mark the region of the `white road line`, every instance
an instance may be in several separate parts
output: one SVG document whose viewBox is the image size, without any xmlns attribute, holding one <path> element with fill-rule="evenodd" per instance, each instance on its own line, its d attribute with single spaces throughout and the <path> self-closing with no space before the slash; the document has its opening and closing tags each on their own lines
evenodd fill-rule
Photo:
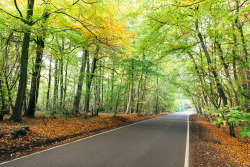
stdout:
<svg viewBox="0 0 250 167">
<path fill-rule="evenodd" d="M 184 167 L 189 167 L 189 116 L 188 114 L 187 121 L 187 134 L 186 147 L 185 158 Z"/>
<path fill-rule="evenodd" d="M 107 131 L 103 132 L 90 136 L 80 139 L 67 143 L 53 147 L 37 152 L 18 158 L 8 161 L 0 163 L 0 166 L 8 163 L 14 161 L 25 158 L 27 158 L 31 156 L 45 152 L 53 149 L 61 147 L 67 145 L 78 142 L 84 140 L 97 136 L 107 133 L 109 133 L 116 130 L 131 126 L 147 121 L 159 118 L 160 117 L 157 117 L 153 118 L 141 121 L 134 123 L 124 126 L 117 128 Z M 165 116 L 167 115 L 162 115 Z"/>
</svg>

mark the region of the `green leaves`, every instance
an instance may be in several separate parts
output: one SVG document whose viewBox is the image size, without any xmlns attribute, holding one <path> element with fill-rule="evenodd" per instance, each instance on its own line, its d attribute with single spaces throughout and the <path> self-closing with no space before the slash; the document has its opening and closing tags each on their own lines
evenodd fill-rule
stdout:
<svg viewBox="0 0 250 167">
<path fill-rule="evenodd" d="M 229 124 L 234 123 L 234 125 L 240 128 L 241 132 L 241 137 L 248 136 L 246 137 L 250 137 L 250 131 L 249 127 L 250 121 L 250 113 L 245 112 L 247 111 L 242 111 L 242 107 L 240 106 L 236 106 L 234 107 L 222 107 L 218 109 L 213 109 L 207 110 L 212 114 L 210 115 L 215 116 L 216 120 L 216 121 L 211 122 L 214 124 L 219 125 L 222 123 L 226 123 Z"/>
<path fill-rule="evenodd" d="M 250 137 L 250 132 L 249 128 L 245 127 L 238 126 L 241 128 L 241 136 L 244 137 Z"/>
</svg>

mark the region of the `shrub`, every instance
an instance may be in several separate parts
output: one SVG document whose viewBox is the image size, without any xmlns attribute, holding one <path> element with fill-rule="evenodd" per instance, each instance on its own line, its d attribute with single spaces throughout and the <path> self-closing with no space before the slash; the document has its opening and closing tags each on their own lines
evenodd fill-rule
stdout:
<svg viewBox="0 0 250 167">
<path fill-rule="evenodd" d="M 19 128 L 21 129 L 19 129 L 15 131 L 11 134 L 10 139 L 15 139 L 21 136 L 25 136 L 27 133 L 25 129 Z"/>
</svg>

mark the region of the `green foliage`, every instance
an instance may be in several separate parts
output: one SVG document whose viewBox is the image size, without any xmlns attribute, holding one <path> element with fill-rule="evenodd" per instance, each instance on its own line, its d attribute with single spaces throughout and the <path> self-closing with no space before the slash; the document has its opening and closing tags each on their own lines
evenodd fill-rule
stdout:
<svg viewBox="0 0 250 167">
<path fill-rule="evenodd" d="M 241 136 L 243 137 L 245 136 L 250 137 L 250 131 L 249 127 L 250 123 L 250 113 L 245 112 L 247 111 L 242 111 L 242 107 L 238 106 L 234 106 L 236 107 L 221 107 L 218 109 L 212 109 L 208 110 L 211 114 L 213 116 L 217 119 L 211 123 L 218 125 L 222 124 L 220 123 L 225 123 L 229 124 L 232 123 L 236 126 L 240 128 L 241 132 Z"/>
<path fill-rule="evenodd" d="M 72 113 L 71 113 L 66 109 L 64 109 L 59 113 L 67 117 L 72 117 Z"/>
<path fill-rule="evenodd" d="M 245 127 L 239 126 L 241 129 L 241 136 L 244 137 L 250 137 L 250 131 L 248 127 Z"/>
<path fill-rule="evenodd" d="M 243 137 L 245 136 L 250 137 L 250 113 L 245 112 L 247 111 L 242 111 L 241 107 L 240 106 L 236 106 L 231 108 L 229 108 L 229 112 L 227 113 L 227 117 L 229 117 L 228 122 L 234 122 L 236 125 L 237 126 L 241 129 L 241 136 Z"/>
<path fill-rule="evenodd" d="M 74 113 L 75 114 L 77 114 L 81 112 L 79 110 L 75 110 Z"/>
<path fill-rule="evenodd" d="M 25 136 L 27 133 L 25 129 L 20 129 L 22 128 L 19 129 L 14 131 L 9 138 L 10 139 L 15 139 L 21 136 Z"/>
<path fill-rule="evenodd" d="M 56 114 L 59 112 L 56 110 L 51 110 L 50 112 L 49 110 L 49 114 L 51 117 L 55 117 L 55 113 Z"/>
</svg>

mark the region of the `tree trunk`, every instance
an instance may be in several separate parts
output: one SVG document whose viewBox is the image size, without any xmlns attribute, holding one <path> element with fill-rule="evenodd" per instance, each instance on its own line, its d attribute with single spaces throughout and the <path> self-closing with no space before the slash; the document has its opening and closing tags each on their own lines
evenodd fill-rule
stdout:
<svg viewBox="0 0 250 167">
<path fill-rule="evenodd" d="M 132 113 L 131 109 L 132 107 L 132 103 L 131 105 L 132 101 L 132 84 L 130 85 L 129 98 L 127 106 L 126 114 L 131 114 Z"/>
<path fill-rule="evenodd" d="M 112 62 L 113 70 L 112 68 L 111 75 L 111 95 L 109 101 L 109 108 L 112 112 L 112 110 L 114 106 L 114 104 L 113 104 L 115 100 L 114 97 L 114 62 Z"/>
<path fill-rule="evenodd" d="M 104 78 L 103 80 L 104 76 L 104 65 L 101 71 L 101 69 L 100 69 L 102 74 L 101 85 L 101 102 L 103 108 L 104 102 Z"/>
<path fill-rule="evenodd" d="M 121 91 L 121 87 L 123 86 L 121 86 L 123 82 L 124 71 L 123 71 L 120 84 L 119 86 L 119 90 L 117 96 L 115 107 L 114 114 L 114 116 L 116 116 L 118 107 L 119 100 Z"/>
<path fill-rule="evenodd" d="M 22 45 L 21 63 L 21 68 L 19 82 L 18 91 L 16 100 L 14 109 L 11 117 L 10 120 L 16 122 L 22 122 L 21 114 L 24 100 L 26 87 L 27 80 L 27 76 L 28 58 L 28 54 L 30 38 L 30 33 L 29 31 L 25 33 L 24 32 L 24 37 Z"/>
<path fill-rule="evenodd" d="M 132 63 L 131 61 L 132 64 L 131 77 L 132 82 L 131 80 L 131 90 L 132 88 L 131 93 L 131 98 L 130 96 L 131 100 L 131 113 L 135 112 L 134 111 L 134 107 L 133 109 L 134 105 L 134 59 L 132 59 Z"/>
<path fill-rule="evenodd" d="M 38 91 L 40 78 L 40 74 L 42 63 L 42 59 L 44 48 L 44 42 L 42 37 L 38 37 L 37 42 L 36 59 L 34 70 L 33 75 L 32 73 L 31 86 L 30 92 L 29 105 L 27 111 L 25 114 L 25 116 L 30 117 L 34 117 L 35 111 L 38 95 Z"/>
<path fill-rule="evenodd" d="M 96 78 L 95 79 L 95 91 L 94 95 L 95 95 L 94 105 L 94 109 L 95 113 L 94 114 L 95 116 L 99 116 L 99 112 L 101 107 L 100 100 L 100 77 Z"/>
<path fill-rule="evenodd" d="M 159 112 L 159 86 L 158 88 L 157 86 L 156 98 L 156 103 L 155 110 L 155 114 L 158 114 Z M 157 85 L 158 87 L 159 83 L 159 78 L 157 74 Z"/>
<path fill-rule="evenodd" d="M 65 81 L 64 88 L 63 92 L 64 90 L 63 97 L 63 108 L 65 108 L 66 104 L 65 106 L 66 102 L 65 100 L 66 98 L 67 87 L 68 77 L 68 62 L 66 63 L 65 76 Z"/>
<path fill-rule="evenodd" d="M 90 88 L 89 87 L 90 73 L 89 75 L 90 71 L 90 66 L 89 57 L 87 57 L 86 72 L 86 77 L 85 81 L 86 80 L 85 84 L 86 84 L 85 92 L 85 96 L 84 109 L 85 112 L 89 112 L 89 94 L 90 90 L 89 90 Z"/>
<path fill-rule="evenodd" d="M 9 103 L 10 106 L 12 111 L 14 110 L 14 108 L 12 100 L 11 90 L 9 86 L 8 78 L 6 72 L 6 70 L 3 70 L 5 81 L 5 83 L 7 90 L 8 95 Z"/>
<path fill-rule="evenodd" d="M 94 56 L 93 57 L 92 66 L 91 73 L 87 75 L 86 80 L 86 88 L 85 103 L 85 111 L 88 112 L 89 112 L 90 95 L 91 91 L 90 89 L 91 89 L 92 80 L 94 76 L 94 73 L 96 69 L 96 64 L 98 59 L 99 47 L 98 45 L 96 51 L 96 52 Z M 87 71 L 89 67 L 88 63 L 89 65 L 89 63 L 88 61 L 87 66 Z M 88 70 L 87 73 L 89 73 Z"/>
<path fill-rule="evenodd" d="M 18 91 L 15 106 L 11 117 L 10 118 L 11 121 L 18 122 L 22 122 L 21 111 L 22 113 L 23 104 L 25 96 L 25 93 L 27 81 L 27 72 L 29 51 L 30 37 L 31 33 L 29 30 L 25 30 L 24 36 L 22 44 L 21 59 L 21 66 L 19 82 Z M 27 7 L 27 11 L 26 20 L 28 21 L 28 25 L 32 26 L 31 25 L 32 21 L 33 11 L 35 0 L 29 0 L 28 3 Z"/>
<path fill-rule="evenodd" d="M 97 103 L 97 107 L 95 115 L 98 116 L 99 116 L 99 111 L 101 111 L 103 107 L 101 101 L 101 69 L 100 67 L 99 74 L 100 75 L 97 80 L 98 82 L 98 84 L 96 84 L 97 88 L 97 97 L 96 101 Z"/>
<path fill-rule="evenodd" d="M 54 93 L 53 104 L 53 108 L 56 109 L 57 109 L 57 105 L 58 95 L 58 59 L 56 59 L 55 65 L 55 69 L 54 84 Z"/>
<path fill-rule="evenodd" d="M 48 110 L 49 108 L 50 95 L 51 81 L 51 64 L 52 58 L 50 58 L 49 72 L 48 88 L 47 93 L 46 109 Z"/>
<path fill-rule="evenodd" d="M 142 81 L 143 73 L 143 66 L 141 69 L 141 73 L 140 78 L 138 82 L 137 89 L 137 94 L 136 109 L 136 113 L 140 114 L 139 106 L 140 104 L 140 86 Z"/>
<path fill-rule="evenodd" d="M 146 93 L 146 84 L 148 76 L 148 74 L 147 76 L 148 72 L 147 70 L 145 75 L 144 79 L 145 77 L 144 81 L 142 93 L 141 100 L 142 102 L 140 110 L 143 114 L 144 112 L 144 103 L 143 103 Z"/>
<path fill-rule="evenodd" d="M 64 109 L 63 106 L 63 95 L 64 89 L 63 91 L 64 87 L 63 89 L 64 84 L 63 77 L 64 77 L 63 72 L 63 56 L 61 56 L 60 61 L 60 110 L 62 111 Z"/>
<path fill-rule="evenodd" d="M 82 57 L 82 61 L 80 71 L 78 83 L 76 94 L 75 98 L 74 99 L 74 106 L 73 111 L 75 112 L 79 112 L 79 107 L 81 96 L 83 84 L 84 74 L 86 66 L 87 59 L 89 55 L 89 53 L 87 49 L 85 49 L 83 54 Z"/>
<path fill-rule="evenodd" d="M 4 84 L 2 77 L 3 79 L 2 74 L 2 72 L 0 72 L 0 93 L 1 99 L 1 103 L 0 107 L 1 105 L 0 110 L 0 121 L 3 121 L 4 116 L 5 112 L 5 100 L 4 93 L 4 89 L 3 82 Z"/>
<path fill-rule="evenodd" d="M 24 35 L 23 42 L 22 42 L 21 61 L 21 66 L 19 82 L 18 91 L 15 106 L 11 117 L 10 118 L 11 121 L 18 122 L 22 122 L 21 112 L 22 112 L 24 97 L 25 97 L 25 93 L 27 81 L 27 73 L 29 50 L 30 38 L 31 32 L 27 29 L 26 28 Z M 32 26 L 31 25 L 32 21 L 33 11 L 35 0 L 29 0 L 28 3 L 27 7 L 27 11 L 26 20 L 28 21 L 28 25 Z"/>
</svg>

